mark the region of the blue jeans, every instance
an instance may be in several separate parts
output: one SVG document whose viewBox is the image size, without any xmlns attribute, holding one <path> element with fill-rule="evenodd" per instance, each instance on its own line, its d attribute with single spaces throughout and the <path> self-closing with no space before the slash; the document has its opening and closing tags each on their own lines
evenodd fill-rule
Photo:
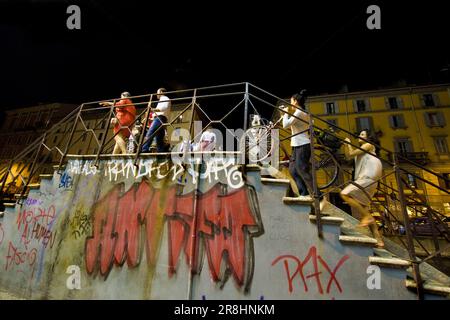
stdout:
<svg viewBox="0 0 450 320">
<path fill-rule="evenodd" d="M 167 122 L 167 118 L 163 116 L 157 116 L 153 121 L 150 127 L 145 136 L 144 140 L 145 142 L 142 147 L 142 152 L 148 152 L 152 143 L 154 138 L 156 138 L 157 152 L 165 152 L 166 148 L 164 144 L 164 136 L 165 132 L 164 128 L 163 128 L 159 129 L 163 125 L 162 124 Z M 159 130 L 155 135 L 155 133 L 158 129 Z"/>
<path fill-rule="evenodd" d="M 289 165 L 289 169 L 290 173 L 294 180 L 297 186 L 300 195 L 306 196 L 310 194 L 310 189 L 312 192 L 312 178 L 310 172 L 310 156 L 311 158 L 310 144 L 306 144 L 298 147 L 293 147 L 290 161 Z"/>
<path fill-rule="evenodd" d="M 308 195 L 312 196 L 313 190 L 313 181 L 311 171 L 311 147 L 309 143 L 301 146 L 293 147 L 289 165 L 289 169 L 290 173 L 294 180 L 297 186 L 300 195 L 304 196 Z M 323 200 L 323 193 L 318 189 L 318 194 L 319 200 Z"/>
</svg>

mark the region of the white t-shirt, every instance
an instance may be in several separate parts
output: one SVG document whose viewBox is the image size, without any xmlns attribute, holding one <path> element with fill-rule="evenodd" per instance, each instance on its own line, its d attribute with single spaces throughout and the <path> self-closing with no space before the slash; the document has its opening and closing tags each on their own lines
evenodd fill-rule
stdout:
<svg viewBox="0 0 450 320">
<path fill-rule="evenodd" d="M 305 145 L 310 143 L 310 140 L 308 136 L 308 131 L 300 134 L 297 133 L 307 130 L 309 127 L 309 115 L 300 109 L 296 109 L 292 117 L 286 113 L 283 116 L 283 128 L 287 128 L 291 127 L 291 131 L 293 136 L 291 138 L 291 146 L 294 147 Z M 305 120 L 303 121 L 296 118 L 298 118 Z"/>
<path fill-rule="evenodd" d="M 165 116 L 168 120 L 169 118 L 169 117 L 171 106 L 171 102 L 169 98 L 167 96 L 163 95 L 160 98 L 158 103 L 156 107 L 159 111 L 155 112 L 158 115 Z"/>
</svg>

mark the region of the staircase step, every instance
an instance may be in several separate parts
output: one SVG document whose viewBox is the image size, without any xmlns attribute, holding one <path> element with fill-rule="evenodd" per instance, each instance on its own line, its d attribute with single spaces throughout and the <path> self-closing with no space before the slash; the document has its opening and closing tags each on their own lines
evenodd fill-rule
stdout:
<svg viewBox="0 0 450 320">
<path fill-rule="evenodd" d="M 249 171 L 261 171 L 261 169 L 259 165 L 255 164 L 250 164 L 246 165 L 246 170 Z"/>
<path fill-rule="evenodd" d="M 290 183 L 289 179 L 284 179 L 266 178 L 262 177 L 261 180 L 262 183 L 265 184 L 273 184 L 290 185 Z"/>
<path fill-rule="evenodd" d="M 299 197 L 289 197 L 285 196 L 284 198 L 283 196 L 283 203 L 288 204 L 310 204 L 314 201 L 312 200 L 305 200 L 307 201 L 297 198 Z"/>
<path fill-rule="evenodd" d="M 53 178 L 53 174 L 41 174 L 38 176 L 42 179 L 51 179 Z"/>
<path fill-rule="evenodd" d="M 9 203 L 4 203 L 4 206 L 7 207 L 14 208 L 16 204 L 15 202 L 11 202 Z"/>
<path fill-rule="evenodd" d="M 344 219 L 339 217 L 323 216 L 321 216 L 321 220 L 322 224 L 331 225 L 341 225 L 344 221 Z M 314 223 L 317 221 L 317 217 L 314 215 L 310 215 L 309 218 L 312 223 Z"/>
<path fill-rule="evenodd" d="M 424 283 L 423 288 L 425 292 L 438 295 L 446 296 L 450 295 L 450 287 L 442 286 L 431 284 Z M 417 289 L 417 285 L 415 281 L 410 279 L 407 279 L 405 284 L 408 289 Z"/>
<path fill-rule="evenodd" d="M 409 261 L 397 258 L 392 258 L 378 257 L 372 256 L 370 257 L 369 258 L 369 263 L 373 265 L 377 265 L 382 267 L 401 268 L 407 268 L 412 265 Z"/>
<path fill-rule="evenodd" d="M 36 184 L 32 184 L 28 185 L 28 186 L 30 190 L 33 189 L 39 189 L 40 187 L 40 183 L 34 183 Z"/>
<path fill-rule="evenodd" d="M 377 243 L 377 240 L 372 238 L 366 237 L 356 236 L 352 236 L 340 235 L 338 240 L 347 244 L 362 245 L 375 247 Z"/>
</svg>

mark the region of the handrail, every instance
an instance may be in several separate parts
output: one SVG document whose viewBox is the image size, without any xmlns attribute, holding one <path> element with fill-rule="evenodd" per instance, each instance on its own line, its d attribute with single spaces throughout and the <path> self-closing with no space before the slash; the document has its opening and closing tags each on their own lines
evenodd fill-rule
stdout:
<svg viewBox="0 0 450 320">
<path fill-rule="evenodd" d="M 74 109 L 11 159 L 7 167 L 0 170 L 1 188 L 1 198 L 9 189 L 5 185 L 9 178 L 20 186 L 23 185 L 22 194 L 24 193 L 35 175 L 46 165 L 48 159 L 59 162 L 58 169 L 67 158 L 71 158 L 70 149 L 76 142 L 92 134 L 94 138 L 89 142 L 98 148 L 97 154 L 83 155 L 82 158 L 94 158 L 96 164 L 112 147 L 111 143 L 118 133 L 110 135 L 111 129 L 110 122 L 115 113 L 115 102 L 121 99 L 117 98 L 84 103 Z M 308 121 L 298 118 L 294 114 L 287 112 L 280 108 L 280 103 L 291 105 L 288 101 L 270 93 L 250 83 L 243 82 L 237 83 L 171 91 L 164 93 L 172 96 L 171 101 L 182 107 L 168 123 L 162 125 L 153 134 L 153 138 L 159 130 L 174 126 L 177 120 L 189 110 L 193 110 L 189 124 L 189 133 L 193 131 L 194 112 L 201 112 L 209 124 L 217 123 L 223 126 L 227 132 L 231 131 L 224 123 L 234 111 L 244 109 L 244 122 L 242 126 L 245 130 L 248 124 L 249 113 L 262 114 L 266 111 L 270 111 L 273 115 L 280 112 L 285 113 L 307 124 L 311 142 L 312 156 L 317 145 L 315 131 L 324 132 L 336 138 L 343 143 L 348 143 L 340 135 L 318 126 L 324 123 L 352 137 L 368 142 L 349 131 L 323 119 L 309 111 L 304 111 L 310 116 Z M 415 241 L 430 254 L 409 228 L 408 206 L 421 204 L 421 199 L 412 201 L 411 197 L 403 192 L 407 185 L 401 175 L 406 172 L 425 184 L 450 195 L 449 191 L 399 165 L 399 160 L 403 161 L 440 179 L 448 181 L 446 177 L 379 145 L 370 142 L 379 149 L 393 155 L 393 161 L 374 155 L 386 165 L 385 169 L 393 172 L 384 174 L 382 178 L 395 174 L 397 189 L 378 181 L 379 185 L 394 193 L 399 195 L 396 201 L 400 202 L 404 226 L 408 229 L 406 243 L 402 241 L 409 252 L 411 261 L 414 262 L 414 274 L 419 287 L 418 295 L 422 296 L 422 285 L 420 275 L 417 267 L 421 262 L 430 260 L 417 260 L 413 246 Z M 133 105 L 140 109 L 132 124 L 120 128 L 131 130 L 131 126 L 144 116 L 145 120 L 143 130 L 147 127 L 148 116 L 151 106 L 158 103 L 155 98 L 156 93 L 128 97 L 134 100 Z M 207 113 L 207 107 L 198 104 L 211 98 L 228 98 L 235 100 L 223 116 L 216 118 Z M 318 237 L 322 235 L 321 213 L 318 204 L 319 195 L 317 178 L 315 172 L 316 166 L 312 165 L 314 206 L 318 221 L 317 225 Z M 47 143 L 46 139 L 55 134 L 60 127 L 71 123 L 70 135 L 65 135 L 60 144 Z M 146 139 L 143 131 L 137 143 L 137 151 L 131 155 L 136 164 L 139 157 L 142 157 L 141 149 Z M 233 149 L 232 151 L 202 152 L 187 152 L 191 154 L 213 153 L 218 154 L 233 154 L 243 156 L 246 160 L 246 154 Z M 440 213 L 425 203 L 429 211 L 429 215 L 432 219 L 436 219 L 436 223 L 441 223 Z M 382 204 L 378 205 L 385 208 L 387 217 L 392 217 L 398 222 L 400 221 L 397 216 Z M 90 120 L 91 114 L 97 120 L 93 128 L 88 128 L 85 121 Z M 155 156 L 169 156 L 180 152 L 164 152 L 162 153 L 148 153 Z M 105 101 L 113 101 L 112 105 L 105 107 L 101 107 L 94 105 Z M 289 133 L 287 129 L 279 128 L 282 132 L 288 134 L 281 141 L 288 139 L 295 135 Z M 194 136 L 191 141 L 195 140 L 207 127 L 202 127 L 201 132 Z M 344 181 L 341 186 L 351 183 L 364 190 L 352 181 Z M 359 146 L 349 142 L 356 149 L 367 152 Z M 339 169 L 345 173 L 349 173 L 343 166 L 339 165 Z M 12 169 L 14 163 L 19 163 L 14 173 Z M 101 129 L 102 138 L 96 137 Z M 56 150 L 55 159 L 51 154 Z M 329 190 L 322 195 L 330 194 Z M 276 98 L 275 102 L 268 101 Z M 241 128 L 239 123 L 236 128 Z M 214 90 L 218 92 L 208 92 Z"/>
</svg>

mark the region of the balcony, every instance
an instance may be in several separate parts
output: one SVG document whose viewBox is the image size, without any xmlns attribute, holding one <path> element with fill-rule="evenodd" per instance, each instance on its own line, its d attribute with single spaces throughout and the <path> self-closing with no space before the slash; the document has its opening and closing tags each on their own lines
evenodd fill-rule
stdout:
<svg viewBox="0 0 450 320">
<path fill-rule="evenodd" d="M 430 161 L 428 156 L 428 152 L 407 152 L 405 153 L 401 152 L 397 152 L 395 153 L 398 157 L 398 162 L 401 163 L 408 163 L 408 160 L 416 163 L 422 165 L 426 165 Z M 389 153 L 389 159 L 392 163 L 394 160 L 393 153 Z"/>
</svg>

